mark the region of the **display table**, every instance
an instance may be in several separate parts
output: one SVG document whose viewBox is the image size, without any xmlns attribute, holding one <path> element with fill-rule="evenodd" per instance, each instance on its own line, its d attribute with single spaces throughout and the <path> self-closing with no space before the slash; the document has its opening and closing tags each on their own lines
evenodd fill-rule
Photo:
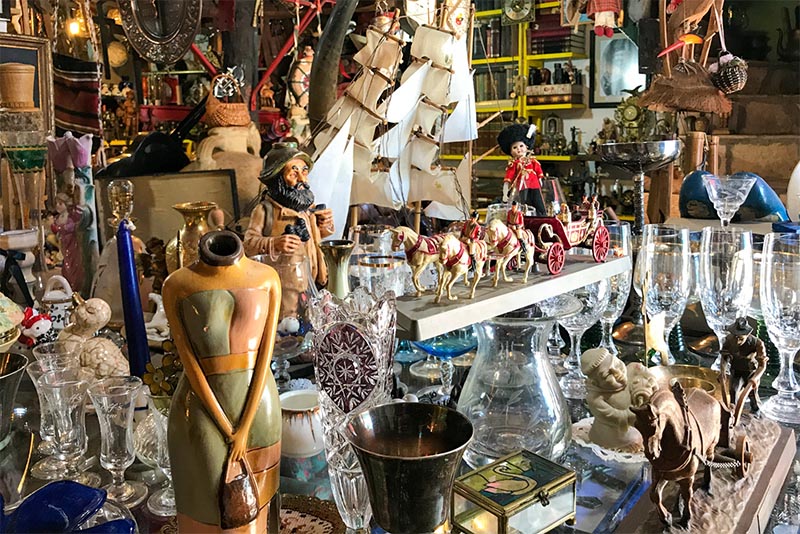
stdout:
<svg viewBox="0 0 800 534">
<path fill-rule="evenodd" d="M 701 232 L 705 227 L 712 226 L 719 227 L 721 222 L 717 219 L 693 219 L 677 217 L 669 217 L 664 224 L 670 224 L 687 229 L 691 232 Z M 764 235 L 773 232 L 771 222 L 732 222 L 731 226 L 747 230 L 755 234 Z"/>
</svg>

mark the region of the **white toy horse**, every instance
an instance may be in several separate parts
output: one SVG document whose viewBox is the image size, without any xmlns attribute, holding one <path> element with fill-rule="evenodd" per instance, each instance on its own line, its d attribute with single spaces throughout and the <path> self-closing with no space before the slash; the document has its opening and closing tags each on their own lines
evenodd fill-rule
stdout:
<svg viewBox="0 0 800 534">
<path fill-rule="evenodd" d="M 457 300 L 457 296 L 452 295 L 452 288 L 462 275 L 467 279 L 467 275 L 471 261 L 467 245 L 451 234 L 446 234 L 439 246 L 439 262 L 441 266 L 435 302 L 439 303 L 446 288 L 448 300 Z M 479 276 L 475 275 L 475 284 L 479 280 Z"/>
<path fill-rule="evenodd" d="M 470 299 L 474 298 L 476 287 L 485 274 L 485 267 L 489 259 L 488 246 L 484 240 L 477 239 L 467 240 L 461 239 L 466 246 L 473 264 L 473 268 L 474 272 L 471 286 Z M 466 274 L 464 278 L 466 286 L 470 287 L 469 279 Z"/>
<path fill-rule="evenodd" d="M 493 286 L 497 287 L 501 271 L 505 282 L 513 281 L 506 272 L 506 268 L 511 259 L 516 257 L 518 265 L 520 264 L 522 249 L 519 239 L 501 220 L 493 219 L 486 228 L 486 242 L 490 249 L 500 255 L 497 263 Z M 529 274 L 534 262 L 535 247 L 534 242 L 535 238 L 532 232 L 526 229 L 520 233 L 524 236 L 526 266 L 523 283 L 527 283 Z"/>
<path fill-rule="evenodd" d="M 428 265 L 437 261 L 439 257 L 439 246 L 444 236 L 442 235 L 436 235 L 432 237 L 426 237 L 418 234 L 410 228 L 404 226 L 400 226 L 392 229 L 392 249 L 400 250 L 401 245 L 405 251 L 407 262 L 412 270 L 412 281 L 419 297 L 424 291 L 424 288 L 420 285 L 419 278 L 421 274 Z M 436 269 L 441 270 L 438 264 Z"/>
</svg>

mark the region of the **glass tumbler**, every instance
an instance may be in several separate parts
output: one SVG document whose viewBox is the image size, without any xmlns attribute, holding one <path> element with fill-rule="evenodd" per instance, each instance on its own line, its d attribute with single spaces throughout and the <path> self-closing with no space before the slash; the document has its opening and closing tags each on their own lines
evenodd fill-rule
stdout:
<svg viewBox="0 0 800 534">
<path fill-rule="evenodd" d="M 100 483 L 100 476 L 94 473 L 82 472 L 83 458 L 87 448 L 87 440 L 85 424 L 85 412 L 88 388 L 95 375 L 83 369 L 62 369 L 45 372 L 39 379 L 39 387 L 44 396 L 53 416 L 54 440 L 57 458 L 64 463 L 64 469 L 59 478 L 73 480 L 88 486 L 98 487 Z"/>
<path fill-rule="evenodd" d="M 612 355 L 618 355 L 619 351 L 614 343 L 613 336 L 613 326 L 623 312 L 628 299 L 631 286 L 632 272 L 628 271 L 609 277 L 609 302 L 601 316 L 601 322 L 603 334 L 600 346 L 607 349 Z M 608 258 L 615 258 L 628 256 L 632 255 L 631 240 L 631 232 L 629 222 L 608 221 L 604 223 L 609 232 L 610 246 L 608 253 Z"/>
<path fill-rule="evenodd" d="M 142 386 L 141 378 L 130 376 L 104 378 L 88 388 L 89 395 L 94 405 L 101 431 L 101 443 L 100 462 L 102 467 L 112 474 L 112 482 L 104 487 L 109 498 L 126 507 L 133 508 L 142 502 L 148 494 L 147 486 L 139 481 L 125 481 L 125 470 L 135 461 L 135 453 L 133 441 L 133 418 L 136 400 Z"/>
<path fill-rule="evenodd" d="M 55 456 L 56 450 L 54 443 L 54 427 L 52 410 L 47 399 L 39 385 L 39 380 L 43 374 L 50 371 L 70 369 L 79 369 L 79 364 L 77 356 L 61 356 L 32 361 L 27 365 L 26 370 L 35 388 L 39 400 L 40 416 L 39 434 L 41 440 L 37 449 L 38 452 L 47 456 L 32 466 L 31 475 L 35 478 L 42 480 L 56 480 L 60 478 L 65 468 L 64 463 Z"/>
<path fill-rule="evenodd" d="M 150 512 L 158 516 L 167 517 L 176 515 L 175 498 L 170 464 L 168 442 L 168 418 L 172 396 L 153 395 L 147 390 L 148 406 L 153 418 L 158 443 L 156 463 L 167 479 L 165 486 L 152 494 L 148 500 L 147 507 Z"/>
<path fill-rule="evenodd" d="M 82 346 L 81 342 L 70 340 L 57 340 L 52 342 L 42 343 L 32 348 L 32 352 L 36 360 L 41 360 L 56 357 L 69 357 L 80 358 L 80 354 Z"/>
</svg>

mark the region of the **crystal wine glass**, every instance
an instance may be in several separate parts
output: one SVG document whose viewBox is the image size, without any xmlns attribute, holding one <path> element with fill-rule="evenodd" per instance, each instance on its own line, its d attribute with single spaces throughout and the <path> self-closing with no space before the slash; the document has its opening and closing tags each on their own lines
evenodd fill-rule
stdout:
<svg viewBox="0 0 800 534">
<path fill-rule="evenodd" d="M 101 434 L 101 443 L 100 462 L 102 467 L 112 474 L 112 482 L 104 487 L 109 498 L 128 508 L 133 508 L 142 502 L 148 494 L 147 486 L 139 481 L 125 481 L 125 471 L 135 460 L 135 452 L 133 442 L 133 417 L 137 398 L 142 386 L 142 380 L 133 376 L 107 377 L 95 383 L 87 389 L 94 406 L 98 418 Z"/>
<path fill-rule="evenodd" d="M 476 349 L 478 342 L 474 327 L 470 326 L 465 328 L 455 330 L 451 332 L 425 340 L 413 344 L 431 356 L 439 359 L 439 371 L 441 375 L 441 385 L 427 387 L 420 390 L 415 394 L 421 399 L 425 398 L 436 404 L 447 404 L 452 386 L 452 381 L 454 370 L 452 359 Z M 429 364 L 431 362 L 420 362 L 411 366 L 414 374 L 414 367 Z"/>
<path fill-rule="evenodd" d="M 36 360 L 43 360 L 54 357 L 71 357 L 79 360 L 82 346 L 81 342 L 70 340 L 57 340 L 57 341 L 42 343 L 32 348 L 32 352 Z"/>
<path fill-rule="evenodd" d="M 755 177 L 746 176 L 742 175 L 718 176 L 711 174 L 705 174 L 703 177 L 703 182 L 709 197 L 714 206 L 721 221 L 722 227 L 728 227 L 731 220 L 745 200 L 756 181 Z"/>
<path fill-rule="evenodd" d="M 780 352 L 780 371 L 772 385 L 779 393 L 763 402 L 762 411 L 770 418 L 787 424 L 800 424 L 800 400 L 796 397 L 800 389 L 793 368 L 794 358 L 800 348 L 800 235 L 792 234 L 770 233 L 765 238 L 760 280 L 760 297 L 761 309 L 771 340 Z"/>
<path fill-rule="evenodd" d="M 746 317 L 752 300 L 753 288 L 753 260 L 752 237 L 750 232 L 735 228 L 705 227 L 701 239 L 700 268 L 699 286 L 701 303 L 706 320 L 718 339 L 720 348 L 724 345 L 728 328 L 740 317 Z M 720 361 L 719 355 L 712 368 L 719 369 Z"/>
<path fill-rule="evenodd" d="M 33 361 L 27 365 L 26 370 L 35 388 L 38 397 L 40 410 L 40 420 L 39 431 L 41 440 L 37 449 L 38 452 L 47 456 L 32 466 L 31 475 L 35 478 L 42 480 L 56 480 L 60 478 L 65 468 L 64 462 L 55 456 L 53 414 L 47 399 L 39 385 L 39 380 L 43 374 L 49 371 L 80 368 L 77 356 L 60 356 Z"/>
<path fill-rule="evenodd" d="M 167 517 L 176 515 L 174 487 L 173 488 L 168 445 L 168 418 L 172 396 L 154 395 L 147 391 L 148 406 L 152 415 L 157 437 L 157 452 L 156 461 L 158 466 L 165 475 L 167 480 L 164 487 L 152 494 L 147 502 L 147 507 L 150 512 L 158 516 Z"/>
<path fill-rule="evenodd" d="M 269 265 L 277 271 L 281 282 L 282 294 L 277 337 L 273 351 L 272 368 L 279 391 L 286 390 L 291 377 L 288 371 L 289 359 L 309 350 L 311 342 L 311 324 L 308 316 L 310 302 L 316 297 L 317 292 L 308 257 L 302 254 L 283 254 L 253 256 L 253 260 Z"/>
<path fill-rule="evenodd" d="M 690 239 L 688 230 L 669 225 L 645 225 L 639 260 L 643 263 L 639 268 L 642 287 L 646 287 L 644 298 L 645 308 L 649 317 L 654 318 L 662 314 L 664 318 L 664 326 L 662 352 L 666 351 L 656 363 L 666 363 L 673 365 L 676 361 L 669 349 L 667 341 L 671 332 L 683 315 L 691 288 L 691 267 Z"/>
<path fill-rule="evenodd" d="M 85 414 L 87 390 L 94 377 L 91 372 L 81 369 L 62 369 L 45 372 L 39 379 L 39 388 L 43 393 L 52 412 L 56 455 L 65 464 L 60 478 L 72 480 L 85 485 L 96 487 L 100 484 L 100 478 L 98 474 L 80 471 L 87 446 L 87 440 L 85 424 Z"/>
<path fill-rule="evenodd" d="M 559 382 L 565 397 L 569 399 L 583 399 L 586 395 L 585 375 L 581 372 L 580 361 L 581 352 L 580 345 L 582 336 L 591 326 L 597 322 L 608 304 L 610 292 L 608 280 L 600 280 L 568 293 L 580 302 L 580 311 L 559 319 L 560 324 L 566 329 L 570 336 L 571 345 L 569 354 L 564 364 L 567 374 L 562 377 Z"/>
<path fill-rule="evenodd" d="M 609 302 L 601 316 L 601 322 L 603 334 L 600 347 L 607 349 L 612 355 L 616 355 L 620 352 L 615 345 L 612 334 L 614 325 L 624 310 L 630 292 L 632 275 L 630 269 L 620 274 L 609 277 Z M 629 222 L 608 221 L 604 223 L 609 232 L 610 240 L 610 246 L 607 257 L 612 258 L 630 256 L 632 252 L 631 243 L 631 232 Z"/>
</svg>

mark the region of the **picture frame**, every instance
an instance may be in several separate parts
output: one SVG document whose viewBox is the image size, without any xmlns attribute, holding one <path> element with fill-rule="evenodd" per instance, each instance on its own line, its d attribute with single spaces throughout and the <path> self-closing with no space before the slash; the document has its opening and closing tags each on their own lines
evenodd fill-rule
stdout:
<svg viewBox="0 0 800 534">
<path fill-rule="evenodd" d="M 41 110 L 44 129 L 53 135 L 55 127 L 55 119 L 53 95 L 53 78 L 51 45 L 49 40 L 30 36 L 0 33 L 0 63 L 13 62 L 33 65 L 36 69 L 34 83 L 34 105 Z M 6 0 L 0 0 L 0 6 L 6 6 Z"/>
<path fill-rule="evenodd" d="M 592 32 L 591 40 L 590 63 L 590 108 L 614 108 L 630 95 L 624 90 L 634 90 L 637 86 L 646 87 L 647 82 L 646 75 L 639 73 L 638 58 L 638 46 L 617 28 L 612 38 L 595 36 Z"/>
<path fill-rule="evenodd" d="M 561 7 L 560 11 L 561 17 L 561 26 L 574 26 L 579 25 L 592 24 L 593 20 L 589 16 L 584 13 L 575 13 L 574 7 L 576 4 L 570 0 L 561 0 Z"/>
<path fill-rule="evenodd" d="M 176 235 L 184 223 L 182 216 L 172 206 L 179 203 L 198 201 L 215 202 L 224 213 L 226 224 L 239 219 L 240 215 L 240 208 L 236 182 L 235 171 L 230 169 L 156 174 L 131 177 L 125 178 L 133 182 L 133 209 L 132 216 L 136 229 L 133 234 L 146 242 L 152 237 L 161 238 L 166 245 Z M 113 236 L 114 231 L 107 221 L 113 217 L 108 197 L 108 185 L 116 178 L 110 177 L 94 177 L 95 194 L 101 243 L 106 243 L 109 238 Z"/>
</svg>

